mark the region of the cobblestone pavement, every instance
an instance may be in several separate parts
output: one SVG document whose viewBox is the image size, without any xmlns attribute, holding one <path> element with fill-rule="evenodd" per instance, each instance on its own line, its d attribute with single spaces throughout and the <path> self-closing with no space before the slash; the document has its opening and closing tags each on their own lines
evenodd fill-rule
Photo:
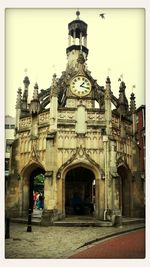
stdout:
<svg viewBox="0 0 150 267">
<path fill-rule="evenodd" d="M 15 259 L 19 258 L 20 259 L 38 259 L 65 259 L 74 254 L 78 248 L 87 244 L 91 242 L 112 234 L 119 233 L 125 231 L 134 229 L 139 226 L 139 225 L 134 225 L 119 227 L 69 227 L 53 226 L 45 227 L 33 225 L 32 228 L 32 232 L 27 232 L 27 225 L 19 223 L 10 223 L 10 238 L 5 240 L 5 258 Z M 140 226 L 144 227 L 144 224 L 141 224 Z"/>
</svg>

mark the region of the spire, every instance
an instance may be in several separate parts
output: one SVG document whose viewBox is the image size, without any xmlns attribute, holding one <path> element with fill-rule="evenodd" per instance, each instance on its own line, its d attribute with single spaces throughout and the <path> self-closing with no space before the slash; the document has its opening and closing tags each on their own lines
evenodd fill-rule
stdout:
<svg viewBox="0 0 150 267">
<path fill-rule="evenodd" d="M 33 94 L 33 99 L 31 100 L 30 107 L 30 114 L 35 115 L 39 113 L 40 111 L 40 103 L 38 95 L 38 85 L 39 84 L 35 83 Z"/>
<path fill-rule="evenodd" d="M 111 82 L 109 76 L 107 76 L 106 80 L 106 84 L 105 95 L 105 99 L 111 99 Z"/>
<path fill-rule="evenodd" d="M 128 109 L 128 101 L 125 94 L 125 90 L 126 86 L 124 82 L 122 81 L 121 81 L 119 89 L 119 94 L 120 92 L 118 102 L 119 103 L 118 108 L 119 109 L 117 109 L 121 116 L 122 115 L 127 115 Z"/>
<path fill-rule="evenodd" d="M 38 99 L 38 85 L 39 84 L 35 83 L 33 94 L 33 99 L 36 100 Z"/>
<path fill-rule="evenodd" d="M 17 95 L 16 105 L 16 109 L 21 109 L 21 101 L 22 93 L 22 89 L 20 88 L 18 88 Z"/>
<path fill-rule="evenodd" d="M 133 113 L 134 113 L 136 109 L 136 105 L 135 96 L 133 92 L 132 91 L 130 98 L 130 112 Z"/>
<path fill-rule="evenodd" d="M 29 88 L 28 87 L 30 83 L 28 76 L 25 76 L 24 80 L 23 81 L 25 88 Z"/>
<path fill-rule="evenodd" d="M 23 81 L 24 85 L 24 89 L 22 103 L 22 108 L 23 110 L 27 110 L 28 102 L 28 89 L 30 82 L 28 77 L 26 75 Z"/>
<path fill-rule="evenodd" d="M 53 74 L 52 82 L 51 86 L 51 90 L 50 97 L 54 97 L 53 96 L 57 97 L 58 93 L 57 83 L 56 79 L 57 75 L 55 74 Z"/>
<path fill-rule="evenodd" d="M 106 81 L 106 86 L 104 98 L 105 100 L 105 113 L 106 129 L 106 134 L 109 135 L 111 134 L 112 128 L 112 118 L 111 103 L 111 82 L 109 76 L 107 76 Z"/>
</svg>

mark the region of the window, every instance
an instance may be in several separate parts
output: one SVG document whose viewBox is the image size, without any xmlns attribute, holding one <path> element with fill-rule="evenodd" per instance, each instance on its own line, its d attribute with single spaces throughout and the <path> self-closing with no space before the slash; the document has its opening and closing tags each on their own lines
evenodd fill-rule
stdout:
<svg viewBox="0 0 150 267">
<path fill-rule="evenodd" d="M 11 145 L 10 144 L 6 144 L 6 152 L 10 153 L 11 149 Z"/>
<path fill-rule="evenodd" d="M 9 159 L 5 159 L 5 171 L 8 171 L 9 169 Z"/>
</svg>

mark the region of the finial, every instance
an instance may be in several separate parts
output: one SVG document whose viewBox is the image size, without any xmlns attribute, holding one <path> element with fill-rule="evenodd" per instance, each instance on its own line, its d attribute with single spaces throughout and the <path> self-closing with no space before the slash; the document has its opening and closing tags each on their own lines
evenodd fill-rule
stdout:
<svg viewBox="0 0 150 267">
<path fill-rule="evenodd" d="M 37 81 L 34 86 L 33 97 L 34 101 L 36 99 L 38 99 L 38 86 Z"/>
<path fill-rule="evenodd" d="M 54 73 L 53 75 L 52 82 L 51 86 L 50 97 L 55 96 L 57 96 L 58 92 L 57 89 L 58 91 L 57 86 L 57 80 L 56 79 L 57 75 Z"/>
<path fill-rule="evenodd" d="M 55 80 L 57 76 L 55 72 L 53 75 L 53 79 Z"/>
<path fill-rule="evenodd" d="M 17 108 L 21 108 L 21 100 L 22 94 L 22 90 L 19 86 L 17 93 L 16 107 Z"/>
<path fill-rule="evenodd" d="M 37 81 L 34 86 L 35 89 L 38 89 L 38 86 Z"/>
<path fill-rule="evenodd" d="M 119 92 L 124 92 L 126 88 L 125 82 L 123 81 L 121 81 L 119 89 Z"/>
<path fill-rule="evenodd" d="M 25 76 L 25 77 L 23 81 L 24 84 L 26 88 L 29 86 L 30 82 L 28 76 Z"/>
<path fill-rule="evenodd" d="M 136 109 L 136 103 L 135 99 L 135 95 L 132 91 L 130 98 L 130 109 L 131 113 L 134 113 Z"/>
<path fill-rule="evenodd" d="M 77 18 L 75 19 L 80 20 L 79 15 L 80 17 L 80 13 L 79 8 L 76 12 Z"/>
<path fill-rule="evenodd" d="M 110 84 L 111 82 L 109 76 L 107 76 L 106 80 L 106 84 Z"/>
<path fill-rule="evenodd" d="M 123 72 L 118 79 L 118 83 L 120 81 L 123 81 Z"/>
<path fill-rule="evenodd" d="M 19 87 L 17 92 L 18 94 L 22 94 L 22 90 L 21 87 Z"/>
</svg>

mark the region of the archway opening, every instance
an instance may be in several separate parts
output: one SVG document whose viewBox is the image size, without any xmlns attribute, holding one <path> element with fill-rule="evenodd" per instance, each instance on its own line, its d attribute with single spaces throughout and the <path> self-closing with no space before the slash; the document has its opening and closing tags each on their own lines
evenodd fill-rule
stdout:
<svg viewBox="0 0 150 267">
<path fill-rule="evenodd" d="M 90 170 L 86 168 L 82 167 L 77 167 L 73 169 L 72 169 L 66 174 L 65 185 L 65 211 L 66 215 L 93 215 L 94 210 L 95 206 L 95 178 L 94 173 Z"/>
<path fill-rule="evenodd" d="M 124 217 L 130 216 L 130 198 L 131 200 L 130 191 L 130 184 L 128 176 L 128 172 L 126 167 L 122 165 L 118 167 L 118 173 L 120 177 L 120 208 L 122 212 L 122 216 L 126 216 Z"/>
<path fill-rule="evenodd" d="M 30 175 L 29 182 L 29 208 L 33 209 L 32 210 L 32 211 L 37 209 L 42 210 L 44 206 L 44 176 L 45 170 L 40 167 L 38 167 L 32 171 Z"/>
<path fill-rule="evenodd" d="M 35 204 L 37 208 L 38 200 L 36 203 L 36 199 L 34 201 L 34 193 L 36 193 L 36 197 L 37 199 L 37 193 L 43 193 L 43 200 L 44 198 L 44 177 L 45 171 L 43 167 L 35 163 L 32 163 L 23 170 L 22 175 L 23 178 L 22 183 L 22 190 L 20 194 L 20 210 L 22 214 L 22 216 L 26 216 L 28 213 L 28 211 L 30 208 L 33 212 L 35 206 Z M 44 205 L 44 200 L 43 202 L 43 207 Z"/>
</svg>

